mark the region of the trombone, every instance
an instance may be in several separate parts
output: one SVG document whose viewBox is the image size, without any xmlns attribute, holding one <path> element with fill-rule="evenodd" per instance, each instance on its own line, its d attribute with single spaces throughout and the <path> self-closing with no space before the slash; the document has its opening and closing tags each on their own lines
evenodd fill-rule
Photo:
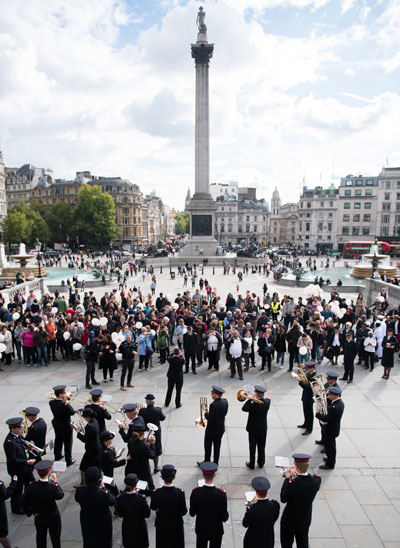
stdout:
<svg viewBox="0 0 400 548">
<path fill-rule="evenodd" d="M 91 396 L 87 396 L 86 398 L 86 402 L 84 402 L 82 403 L 97 404 L 101 407 L 109 407 L 112 412 L 115 413 L 119 412 L 121 410 L 114 407 L 110 404 L 109 403 L 102 400 L 101 399 L 95 402 L 93 402 L 93 400 Z M 82 401 L 80 400 L 74 400 L 77 401 Z"/>
<path fill-rule="evenodd" d="M 237 399 L 239 402 L 243 402 L 247 400 L 251 401 L 255 403 L 261 404 L 265 403 L 263 401 L 254 397 L 254 394 L 250 393 L 243 389 L 242 389 L 237 392 Z"/>
<path fill-rule="evenodd" d="M 54 391 L 51 391 L 47 393 L 47 397 L 50 399 L 57 399 L 56 395 L 55 395 Z M 66 397 L 67 402 L 71 402 L 69 401 L 74 397 L 72 393 L 70 392 L 65 392 L 66 396 Z"/>
</svg>

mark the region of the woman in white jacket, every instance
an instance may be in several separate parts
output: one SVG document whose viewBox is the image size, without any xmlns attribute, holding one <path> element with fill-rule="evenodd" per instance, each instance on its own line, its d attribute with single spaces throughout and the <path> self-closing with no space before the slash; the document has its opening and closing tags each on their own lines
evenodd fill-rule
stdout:
<svg viewBox="0 0 400 548">
<path fill-rule="evenodd" d="M 3 353 L 2 360 L 6 365 L 10 365 L 11 363 L 12 353 L 13 351 L 12 336 L 11 332 L 5 327 L 4 325 L 1 332 L 3 336 L 3 343 L 6 347 Z"/>
<path fill-rule="evenodd" d="M 380 321 L 375 322 L 374 338 L 376 339 L 377 343 L 376 355 L 379 359 L 382 358 L 382 341 L 385 335 L 384 330 L 382 326 Z"/>
<path fill-rule="evenodd" d="M 369 331 L 367 336 L 364 341 L 365 358 L 365 369 L 369 369 L 371 372 L 374 368 L 375 351 L 376 349 L 377 341 L 373 335 L 373 331 Z"/>
</svg>

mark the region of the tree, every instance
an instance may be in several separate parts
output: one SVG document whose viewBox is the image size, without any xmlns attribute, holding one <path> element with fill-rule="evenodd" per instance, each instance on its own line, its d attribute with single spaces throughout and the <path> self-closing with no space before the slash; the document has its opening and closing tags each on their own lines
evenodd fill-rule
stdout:
<svg viewBox="0 0 400 548">
<path fill-rule="evenodd" d="M 175 230 L 176 234 L 189 234 L 190 232 L 190 213 L 188 212 L 177 212 L 175 215 L 176 224 L 175 225 Z"/>
<path fill-rule="evenodd" d="M 117 239 L 120 235 L 115 218 L 115 205 L 112 197 L 107 193 L 102 191 L 100 186 L 91 186 L 84 184 L 81 189 L 78 196 L 78 204 L 73 212 L 72 219 L 72 224 L 78 237 L 80 242 L 96 244 L 108 244 Z"/>
<path fill-rule="evenodd" d="M 74 232 L 73 223 L 73 213 L 74 207 L 67 203 L 59 201 L 51 205 L 45 205 L 39 200 L 33 200 L 31 203 L 31 208 L 38 212 L 46 222 L 49 229 L 49 241 L 66 242 Z"/>
<path fill-rule="evenodd" d="M 38 240 L 42 242 L 47 242 L 49 238 L 49 230 L 46 222 L 40 214 L 32 208 L 27 206 L 24 201 L 21 201 L 11 209 L 3 222 L 4 238 L 7 243 L 19 243 L 21 242 L 33 244 Z"/>
</svg>

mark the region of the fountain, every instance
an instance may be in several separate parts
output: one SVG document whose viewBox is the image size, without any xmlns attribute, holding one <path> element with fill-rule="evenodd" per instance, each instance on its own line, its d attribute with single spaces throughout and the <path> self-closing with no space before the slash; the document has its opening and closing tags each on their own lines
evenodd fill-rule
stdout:
<svg viewBox="0 0 400 548">
<path fill-rule="evenodd" d="M 376 271 L 379 275 L 386 274 L 388 278 L 392 278 L 397 277 L 397 267 L 390 265 L 390 258 L 388 255 L 380 254 L 379 252 L 377 239 L 375 239 L 375 243 L 371 246 L 370 253 L 363 255 L 361 264 L 355 265 L 351 275 L 356 278 L 371 278 Z"/>
<path fill-rule="evenodd" d="M 40 265 L 37 256 L 26 253 L 26 247 L 25 243 L 20 243 L 19 248 L 18 254 L 9 256 L 18 263 L 18 266 L 11 266 L 3 267 L 2 272 L 2 278 L 15 278 L 17 272 L 21 271 L 25 275 L 25 279 L 32 273 L 36 278 L 40 274 L 42 277 L 47 275 L 44 267 Z M 29 261 L 35 261 L 36 259 L 36 264 Z"/>
</svg>

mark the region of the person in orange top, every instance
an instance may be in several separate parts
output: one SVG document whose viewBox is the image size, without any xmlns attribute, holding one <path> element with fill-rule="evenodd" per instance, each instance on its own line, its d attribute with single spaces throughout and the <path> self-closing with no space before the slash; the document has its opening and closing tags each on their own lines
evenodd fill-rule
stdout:
<svg viewBox="0 0 400 548">
<path fill-rule="evenodd" d="M 44 328 L 48 335 L 48 340 L 47 344 L 48 348 L 48 358 L 54 361 L 58 361 L 56 354 L 56 339 L 57 327 L 55 323 L 54 319 L 50 318 L 46 323 Z"/>
</svg>

